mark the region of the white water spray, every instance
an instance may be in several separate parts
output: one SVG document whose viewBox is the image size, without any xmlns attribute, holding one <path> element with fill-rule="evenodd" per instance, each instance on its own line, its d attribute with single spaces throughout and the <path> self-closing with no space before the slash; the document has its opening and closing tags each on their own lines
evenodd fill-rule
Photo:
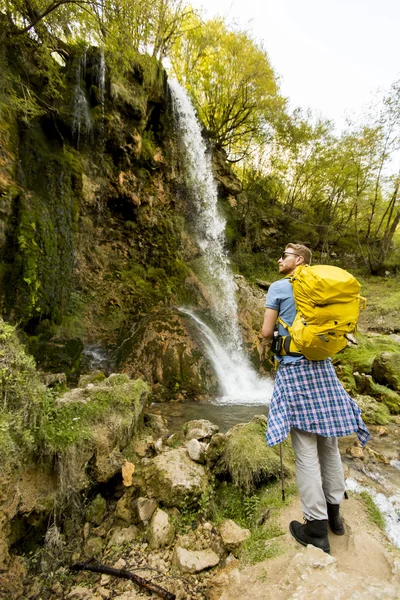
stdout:
<svg viewBox="0 0 400 600">
<path fill-rule="evenodd" d="M 228 350 L 223 347 L 214 332 L 191 310 L 184 308 L 179 308 L 181 312 L 188 315 L 196 323 L 201 334 L 208 356 L 214 367 L 222 392 L 222 397 L 218 398 L 217 404 L 230 404 L 235 403 L 243 405 L 257 404 L 266 404 L 267 399 L 271 397 L 273 386 L 271 382 L 258 376 L 251 368 L 246 359 L 243 364 L 238 363 L 231 355 Z"/>
<path fill-rule="evenodd" d="M 191 103 L 185 91 L 175 80 L 169 82 L 174 108 L 175 119 L 185 151 L 183 157 L 187 186 L 191 193 L 195 212 L 194 226 L 203 261 L 204 273 L 223 341 L 224 348 L 211 329 L 206 325 L 191 311 L 183 309 L 197 324 L 206 341 L 205 345 L 223 390 L 222 401 L 233 403 L 265 403 L 270 399 L 272 392 L 272 384 L 267 380 L 262 380 L 252 369 L 243 349 L 237 314 L 237 305 L 235 296 L 237 289 L 232 274 L 227 253 L 224 246 L 225 236 L 225 221 L 218 211 L 218 197 L 216 184 L 212 175 L 211 159 L 201 134 L 201 127 Z"/>
</svg>

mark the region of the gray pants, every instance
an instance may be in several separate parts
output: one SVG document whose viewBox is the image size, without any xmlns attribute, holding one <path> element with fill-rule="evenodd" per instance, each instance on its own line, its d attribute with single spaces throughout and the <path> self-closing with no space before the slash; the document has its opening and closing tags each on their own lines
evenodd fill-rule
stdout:
<svg viewBox="0 0 400 600">
<path fill-rule="evenodd" d="M 304 516 L 308 520 L 318 520 L 327 519 L 327 501 L 331 504 L 340 504 L 343 498 L 345 490 L 344 478 L 340 454 L 338 448 L 337 438 L 327 438 L 319 435 L 306 432 L 295 428 L 291 428 L 291 437 L 296 459 L 296 475 Z"/>
</svg>

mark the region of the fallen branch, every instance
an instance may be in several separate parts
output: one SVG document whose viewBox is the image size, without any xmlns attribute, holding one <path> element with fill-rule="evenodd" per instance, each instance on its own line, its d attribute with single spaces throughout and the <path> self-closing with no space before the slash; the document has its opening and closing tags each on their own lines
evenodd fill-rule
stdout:
<svg viewBox="0 0 400 600">
<path fill-rule="evenodd" d="M 176 600 L 176 595 L 145 579 L 131 572 L 125 570 L 112 568 L 105 565 L 96 565 L 84 563 L 75 563 L 68 568 L 74 571 L 88 571 L 110 575 L 130 580 L 140 587 L 145 589 L 148 591 L 156 594 L 165 600 Z"/>
</svg>

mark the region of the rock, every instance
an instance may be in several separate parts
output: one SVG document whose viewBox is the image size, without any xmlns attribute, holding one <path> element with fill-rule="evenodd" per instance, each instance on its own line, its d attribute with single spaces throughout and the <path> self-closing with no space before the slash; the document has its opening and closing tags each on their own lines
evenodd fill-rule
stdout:
<svg viewBox="0 0 400 600">
<path fill-rule="evenodd" d="M 394 334 L 391 334 L 388 336 L 396 342 L 400 344 L 400 335 L 396 334 L 392 333 Z"/>
<path fill-rule="evenodd" d="M 172 560 L 173 564 L 183 573 L 196 573 L 215 566 L 219 563 L 219 558 L 217 554 L 211 550 L 205 550 L 191 551 L 176 545 Z"/>
<path fill-rule="evenodd" d="M 105 499 L 99 493 L 89 505 L 85 513 L 87 521 L 95 525 L 100 525 L 104 518 L 107 510 L 107 504 Z"/>
<path fill-rule="evenodd" d="M 53 339 L 48 341 L 44 341 L 39 344 L 35 356 L 39 369 L 57 374 L 61 372 L 65 373 L 68 381 L 73 383 L 78 380 L 80 369 L 80 364 L 84 347 L 83 342 L 78 338 L 72 339 Z"/>
<path fill-rule="evenodd" d="M 116 353 L 116 364 L 118 369 L 135 378 L 142 378 L 151 385 L 157 384 L 157 397 L 161 400 L 167 400 L 175 397 L 178 393 L 195 398 L 202 395 L 217 392 L 218 384 L 210 362 L 205 354 L 200 341 L 197 341 L 198 332 L 194 329 L 188 318 L 176 310 L 168 308 L 163 309 L 151 314 L 135 325 L 130 336 L 122 344 Z"/>
<path fill-rule="evenodd" d="M 372 365 L 372 374 L 373 378 L 376 382 L 389 387 L 400 392 L 400 352 L 383 352 L 376 356 Z"/>
<path fill-rule="evenodd" d="M 205 463 L 205 458 L 204 454 L 205 450 L 205 444 L 200 442 L 196 439 L 192 439 L 187 442 L 186 447 L 189 457 L 194 461 L 200 463 Z"/>
<path fill-rule="evenodd" d="M 174 450 L 170 450 L 150 460 L 145 469 L 145 476 L 147 488 L 150 495 L 156 498 L 166 506 L 187 507 L 195 504 L 199 498 L 208 489 L 208 478 L 206 473 L 204 467 L 190 460 L 184 447 Z"/>
<path fill-rule="evenodd" d="M 214 146 L 212 153 L 212 171 L 218 187 L 218 195 L 224 198 L 228 197 L 230 195 L 236 196 L 242 192 L 242 183 L 233 172 L 227 160 L 227 155 L 225 150 L 219 146 Z"/>
<path fill-rule="evenodd" d="M 392 420 L 389 410 L 387 406 L 381 402 L 379 402 L 374 398 L 370 396 L 366 395 L 356 395 L 355 400 L 359 406 L 362 412 L 362 416 L 366 423 L 369 424 L 385 425 L 391 422 Z"/>
<path fill-rule="evenodd" d="M 264 280 L 256 279 L 255 282 L 260 288 L 267 291 L 271 285 L 271 282 Z"/>
<path fill-rule="evenodd" d="M 149 537 L 149 544 L 151 549 L 158 549 L 170 545 L 173 541 L 175 534 L 175 529 L 169 519 L 169 515 L 164 511 L 160 509 L 157 509 L 154 514 L 150 522 Z"/>
<path fill-rule="evenodd" d="M 88 374 L 83 375 L 79 378 L 78 385 L 79 388 L 83 388 L 87 386 L 89 384 L 93 384 L 101 382 L 105 380 L 105 375 L 102 371 L 98 370 L 92 372 Z"/>
<path fill-rule="evenodd" d="M 84 548 L 84 552 L 85 556 L 90 557 L 98 555 L 100 555 L 103 549 L 104 545 L 102 538 L 98 537 L 90 537 L 85 543 Z"/>
<path fill-rule="evenodd" d="M 219 531 L 222 539 L 223 544 L 228 551 L 232 552 L 238 549 L 245 540 L 249 538 L 250 534 L 250 530 L 242 528 L 238 525 L 232 520 L 224 520 L 219 527 Z"/>
<path fill-rule="evenodd" d="M 126 488 L 132 486 L 132 480 L 133 474 L 135 470 L 135 465 L 132 463 L 125 460 L 125 461 L 122 466 L 122 472 L 123 484 Z"/>
<path fill-rule="evenodd" d="M 69 594 L 66 596 L 67 600 L 94 600 L 97 598 L 96 597 L 91 590 L 87 587 L 80 586 L 76 586 L 74 587 L 73 587 Z"/>
<path fill-rule="evenodd" d="M 149 413 L 144 414 L 144 422 L 147 427 L 151 429 L 151 430 L 155 436 L 164 436 L 168 435 L 169 431 L 168 426 L 168 422 L 167 418 L 157 414 Z"/>
<path fill-rule="evenodd" d="M 20 557 L 16 556 L 12 558 L 5 572 L 0 572 L 0 598 L 6 600 L 16 599 L 22 597 L 24 580 L 27 573 L 27 568 Z"/>
<path fill-rule="evenodd" d="M 104 587 L 100 586 L 99 585 L 96 589 L 97 594 L 102 598 L 105 600 L 109 600 L 107 599 L 111 597 L 111 592 Z"/>
<path fill-rule="evenodd" d="M 115 508 L 114 517 L 128 523 L 136 522 L 134 510 L 134 501 L 132 497 L 133 491 L 131 487 L 118 501 Z"/>
<path fill-rule="evenodd" d="M 156 500 L 143 497 L 138 497 L 134 504 L 134 505 L 138 521 L 145 524 L 151 519 L 157 507 L 157 503 Z"/>
<path fill-rule="evenodd" d="M 185 436 L 187 440 L 195 439 L 199 440 L 208 439 L 210 438 L 219 431 L 219 427 L 207 420 L 203 419 L 201 420 L 195 420 L 185 423 L 184 428 Z"/>
<path fill-rule="evenodd" d="M 346 454 L 352 457 L 353 458 L 363 459 L 364 457 L 364 452 L 362 447 L 358 446 L 351 446 L 346 449 Z"/>
<path fill-rule="evenodd" d="M 65 389 L 67 388 L 67 379 L 65 373 L 41 373 L 41 378 L 45 385 L 50 388 L 54 388 L 55 387 Z"/>
<path fill-rule="evenodd" d="M 378 426 L 375 428 L 375 432 L 378 437 L 387 437 L 389 432 L 387 427 L 382 426 Z"/>
<path fill-rule="evenodd" d="M 119 569 L 120 570 L 125 569 L 126 565 L 127 565 L 126 561 L 122 558 L 120 558 L 113 564 L 113 568 L 115 569 Z"/>
<path fill-rule="evenodd" d="M 113 530 L 111 537 L 107 545 L 107 547 L 117 546 L 121 546 L 126 543 L 132 542 L 140 537 L 140 532 L 138 528 L 134 525 L 130 525 L 129 527 L 125 528 L 117 528 Z"/>
<path fill-rule="evenodd" d="M 218 433 L 213 436 L 208 444 L 205 449 L 205 458 L 208 468 L 214 468 L 217 462 L 219 461 L 223 454 L 226 446 L 227 439 L 226 434 Z"/>
</svg>

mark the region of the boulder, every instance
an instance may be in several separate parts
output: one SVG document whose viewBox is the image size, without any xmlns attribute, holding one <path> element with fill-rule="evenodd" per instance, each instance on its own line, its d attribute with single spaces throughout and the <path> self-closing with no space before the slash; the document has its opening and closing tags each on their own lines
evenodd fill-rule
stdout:
<svg viewBox="0 0 400 600">
<path fill-rule="evenodd" d="M 355 399 L 362 412 L 362 416 L 367 424 L 381 425 L 385 425 L 391 422 L 392 420 L 388 407 L 383 403 L 368 395 L 357 395 Z"/>
<path fill-rule="evenodd" d="M 176 545 L 174 552 L 172 562 L 182 573 L 196 573 L 215 566 L 218 564 L 220 559 L 216 553 L 210 549 L 191 551 Z"/>
<path fill-rule="evenodd" d="M 186 447 L 189 457 L 194 461 L 202 464 L 205 462 L 205 458 L 204 454 L 206 445 L 204 443 L 200 442 L 196 439 L 192 439 L 187 442 Z"/>
<path fill-rule="evenodd" d="M 222 539 L 223 544 L 228 551 L 233 552 L 238 549 L 245 540 L 249 538 L 250 534 L 250 530 L 242 528 L 238 525 L 232 520 L 229 519 L 222 522 L 219 527 L 219 531 Z"/>
<path fill-rule="evenodd" d="M 115 357 L 117 368 L 135 378 L 142 378 L 153 386 L 153 392 L 159 400 L 167 400 L 179 394 L 183 396 L 196 399 L 200 396 L 212 394 L 216 392 L 218 388 L 217 380 L 210 363 L 204 352 L 201 341 L 198 337 L 198 332 L 189 318 L 173 309 L 165 308 L 144 318 L 133 328 L 129 337 L 125 340 L 117 351 Z"/>
<path fill-rule="evenodd" d="M 175 534 L 175 529 L 173 525 L 170 521 L 168 513 L 158 508 L 154 513 L 151 519 L 149 531 L 149 544 L 151 549 L 158 549 L 169 545 L 173 542 Z"/>
<path fill-rule="evenodd" d="M 400 352 L 383 352 L 378 355 L 375 358 L 372 365 L 372 374 L 373 378 L 376 382 L 389 387 L 400 392 Z"/>
<path fill-rule="evenodd" d="M 202 494 L 206 492 L 208 484 L 208 478 L 205 470 L 203 466 L 193 462 L 187 454 L 186 448 L 178 448 L 166 452 L 150 460 L 145 469 L 145 477 L 148 493 L 157 499 L 166 506 L 184 507 L 195 505 Z"/>
<path fill-rule="evenodd" d="M 185 436 L 187 440 L 195 439 L 198 440 L 210 439 L 213 435 L 219 431 L 219 427 L 207 420 L 202 419 L 200 420 L 193 420 L 185 423 L 184 428 Z"/>
<path fill-rule="evenodd" d="M 39 368 L 44 371 L 54 373 L 64 372 L 69 382 L 76 383 L 79 377 L 80 371 L 80 364 L 84 347 L 83 343 L 79 338 L 69 339 L 63 339 L 59 338 L 41 342 L 38 346 L 34 353 Z"/>
</svg>

